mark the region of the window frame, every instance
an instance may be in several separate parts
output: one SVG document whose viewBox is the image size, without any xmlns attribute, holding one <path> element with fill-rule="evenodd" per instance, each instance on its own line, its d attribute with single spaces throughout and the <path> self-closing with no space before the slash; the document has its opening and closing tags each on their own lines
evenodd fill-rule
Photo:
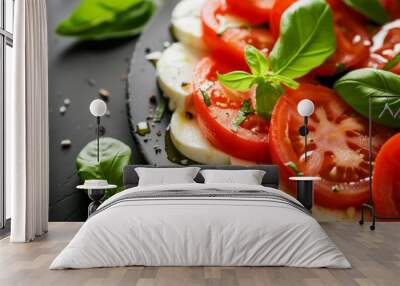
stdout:
<svg viewBox="0 0 400 286">
<path fill-rule="evenodd" d="M 0 11 L 1 15 L 0 26 L 0 64 L 1 62 L 0 71 L 0 236 L 8 230 L 9 232 L 10 222 L 6 217 L 6 203 L 5 180 L 5 111 L 6 75 L 6 46 L 13 47 L 13 34 L 6 30 L 6 0 L 0 0 Z M 15 0 L 7 0 L 12 2 L 13 8 L 12 10 L 14 14 Z"/>
</svg>

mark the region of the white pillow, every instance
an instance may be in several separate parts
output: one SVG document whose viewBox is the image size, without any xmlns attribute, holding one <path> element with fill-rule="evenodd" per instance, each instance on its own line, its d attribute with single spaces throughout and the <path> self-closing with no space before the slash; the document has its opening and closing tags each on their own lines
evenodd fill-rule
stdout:
<svg viewBox="0 0 400 286">
<path fill-rule="evenodd" d="M 261 170 L 223 170 L 205 169 L 200 172 L 204 178 L 206 184 L 213 183 L 241 184 L 256 185 L 261 185 L 264 176 L 266 172 Z"/>
<path fill-rule="evenodd" d="M 174 184 L 195 183 L 194 179 L 198 173 L 200 169 L 199 167 L 194 167 L 172 168 L 154 168 L 138 167 L 134 169 L 138 175 L 139 179 L 138 185 L 140 186 L 155 185 Z"/>
</svg>

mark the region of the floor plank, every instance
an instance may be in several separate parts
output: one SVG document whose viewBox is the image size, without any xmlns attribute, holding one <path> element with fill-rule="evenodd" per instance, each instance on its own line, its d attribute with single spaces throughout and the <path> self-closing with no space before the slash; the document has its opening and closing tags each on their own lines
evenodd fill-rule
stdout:
<svg viewBox="0 0 400 286">
<path fill-rule="evenodd" d="M 134 267 L 99 269 L 49 271 L 48 266 L 58 253 L 64 248 L 80 227 L 82 223 L 51 223 L 49 233 L 29 244 L 10 244 L 8 238 L 0 240 L 0 285 L 5 286 L 44 286 L 49 285 L 63 286 L 82 285 L 86 286 L 97 285 L 170 286 L 218 286 L 222 285 L 231 286 L 244 286 L 291 285 L 317 286 L 324 285 L 332 286 L 336 285 L 357 286 L 384 286 L 399 285 L 398 276 L 400 272 L 400 223 L 379 223 L 375 232 L 370 232 L 367 225 L 362 227 L 354 223 L 327 223 L 321 224 L 332 239 L 345 254 L 352 264 L 353 268 L 348 270 L 334 269 L 314 269 L 271 267 Z"/>
</svg>

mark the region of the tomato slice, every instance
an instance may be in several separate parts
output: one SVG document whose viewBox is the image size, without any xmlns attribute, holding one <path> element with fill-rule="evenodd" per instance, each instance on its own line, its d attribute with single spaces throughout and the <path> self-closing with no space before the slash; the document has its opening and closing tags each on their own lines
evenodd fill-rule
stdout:
<svg viewBox="0 0 400 286">
<path fill-rule="evenodd" d="M 337 43 L 336 51 L 324 64 L 315 70 L 316 74 L 323 76 L 331 76 L 336 74 L 356 67 L 362 61 L 369 56 L 369 48 L 371 45 L 371 40 L 367 31 L 364 27 L 364 24 L 351 16 L 351 14 L 344 12 L 347 10 L 334 10 L 335 31 Z"/>
<path fill-rule="evenodd" d="M 319 176 L 323 179 L 315 184 L 315 200 L 317 205 L 337 209 L 352 207 L 357 207 L 368 200 L 368 178 L 369 174 L 368 153 L 368 122 L 356 113 L 329 88 L 303 83 L 298 90 L 288 90 L 279 100 L 273 112 L 270 128 L 270 148 L 272 161 L 280 166 L 282 182 L 282 187 L 288 191 L 295 190 L 295 187 L 288 177 L 296 175 L 289 163 L 295 166 L 305 175 Z M 299 129 L 303 124 L 303 118 L 297 113 L 297 105 L 299 101 L 306 98 L 312 100 L 316 106 L 315 112 L 309 119 L 308 153 L 308 159 L 306 164 L 304 158 L 305 146 L 303 137 L 299 135 Z M 391 130 L 381 127 L 375 127 L 373 131 L 373 158 L 382 145 L 392 134 Z"/>
<path fill-rule="evenodd" d="M 383 69 L 389 60 L 393 58 L 400 53 L 400 21 L 395 21 L 384 26 L 375 36 L 373 40 L 374 45 L 371 49 L 371 53 L 369 58 L 363 66 L 366 66 L 379 69 Z M 400 63 L 393 67 L 390 71 L 400 75 Z"/>
<path fill-rule="evenodd" d="M 369 47 L 371 44 L 370 36 L 365 28 L 365 24 L 362 20 L 361 16 L 348 8 L 341 1 L 335 0 L 328 0 L 334 14 L 335 30 L 337 45 L 335 53 L 321 66 L 316 69 L 315 73 L 320 76 L 331 76 L 344 71 L 355 67 L 358 65 L 369 56 Z M 270 19 L 270 25 L 271 31 L 275 37 L 279 37 L 280 23 L 281 17 L 286 10 L 298 0 L 284 0 L 280 1 L 276 1 L 272 9 Z"/>
<path fill-rule="evenodd" d="M 372 195 L 376 212 L 379 217 L 400 217 L 400 178 L 399 174 L 400 162 L 400 132 L 387 141 L 383 146 L 376 159 L 373 178 Z"/>
<path fill-rule="evenodd" d="M 273 4 L 276 0 L 248 0 L 244 1 L 232 0 L 226 0 L 228 8 L 231 12 L 244 18 L 250 23 L 255 25 L 264 23 L 268 21 L 271 9 Z"/>
<path fill-rule="evenodd" d="M 217 72 L 224 73 L 228 71 L 209 57 L 202 59 L 195 69 L 194 76 L 192 101 L 195 111 L 195 115 L 201 131 L 212 144 L 221 150 L 235 157 L 246 160 L 261 163 L 269 162 L 269 145 L 268 134 L 269 122 L 263 118 L 254 114 L 247 117 L 243 124 L 239 127 L 237 131 L 232 131 L 232 122 L 236 117 L 242 104 L 244 99 L 249 99 L 254 106 L 254 101 L 251 92 L 235 92 L 225 89 L 217 80 Z M 212 104 L 207 106 L 200 90 L 206 90 Z"/>
<path fill-rule="evenodd" d="M 247 24 L 241 27 L 232 27 L 224 25 L 225 21 L 233 16 L 229 12 L 225 0 L 211 0 L 206 2 L 203 7 L 201 15 L 203 34 L 203 40 L 214 56 L 220 61 L 224 61 L 232 66 L 233 68 L 243 70 L 248 70 L 248 68 L 244 58 L 244 49 L 247 44 L 250 44 L 263 51 L 266 53 L 272 48 L 275 42 L 274 38 L 266 28 L 250 28 Z"/>
</svg>

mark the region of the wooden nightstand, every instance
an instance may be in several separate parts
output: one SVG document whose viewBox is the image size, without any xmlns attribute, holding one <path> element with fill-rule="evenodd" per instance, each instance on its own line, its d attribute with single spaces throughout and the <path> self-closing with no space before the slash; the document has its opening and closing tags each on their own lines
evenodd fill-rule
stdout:
<svg viewBox="0 0 400 286">
<path fill-rule="evenodd" d="M 306 209 L 311 210 L 313 206 L 314 202 L 313 182 L 321 180 L 321 178 L 319 177 L 307 177 L 297 176 L 295 177 L 290 177 L 289 179 L 293 181 L 296 181 L 297 187 L 297 200 L 301 202 L 304 206 Z"/>
</svg>

